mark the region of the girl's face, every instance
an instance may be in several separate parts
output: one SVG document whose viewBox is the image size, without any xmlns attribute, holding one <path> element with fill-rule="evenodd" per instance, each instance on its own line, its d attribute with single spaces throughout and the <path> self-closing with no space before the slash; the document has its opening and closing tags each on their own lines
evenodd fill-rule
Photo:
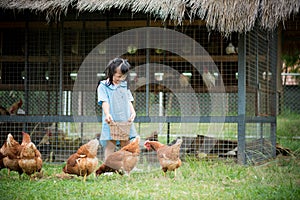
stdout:
<svg viewBox="0 0 300 200">
<path fill-rule="evenodd" d="M 121 84 L 119 83 L 125 80 L 127 75 L 126 74 L 122 74 L 122 73 L 119 67 L 115 69 L 117 70 L 116 71 L 113 76 L 113 81 L 111 82 L 115 85 Z"/>
</svg>

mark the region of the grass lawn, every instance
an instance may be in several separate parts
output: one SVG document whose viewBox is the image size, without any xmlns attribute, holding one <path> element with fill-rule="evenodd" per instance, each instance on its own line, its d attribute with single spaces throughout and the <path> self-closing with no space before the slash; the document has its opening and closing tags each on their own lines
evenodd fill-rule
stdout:
<svg viewBox="0 0 300 200">
<path fill-rule="evenodd" d="M 186 161 L 179 170 L 175 180 L 173 173 L 167 174 L 167 177 L 163 177 L 162 171 L 158 168 L 153 166 L 149 171 L 139 172 L 133 172 L 130 177 L 116 174 L 109 176 L 102 176 L 95 178 L 93 174 L 88 177 L 86 182 L 83 182 L 81 177 L 75 177 L 71 179 L 63 179 L 56 177 L 56 174 L 61 174 L 62 165 L 45 164 L 43 168 L 44 173 L 42 178 L 38 178 L 30 181 L 26 175 L 23 175 L 20 181 L 18 174 L 13 172 L 8 178 L 6 169 L 0 171 L 0 189 L 1 199 L 299 199 L 300 195 L 300 161 L 299 157 L 279 157 L 264 165 L 258 166 L 244 166 L 238 165 L 230 160 L 206 161 Z"/>
<path fill-rule="evenodd" d="M 284 146 L 289 148 L 294 151 L 295 156 L 278 156 L 277 158 L 259 166 L 244 166 L 236 164 L 233 160 L 229 159 L 221 160 L 198 160 L 188 159 L 184 161 L 182 167 L 178 169 L 176 179 L 174 179 L 174 173 L 168 173 L 166 178 L 163 174 L 158 165 L 149 165 L 146 170 L 132 172 L 131 176 L 122 176 L 115 174 L 108 176 L 101 176 L 97 178 L 92 175 L 88 177 L 86 182 L 82 182 L 82 177 L 74 177 L 70 179 L 63 179 L 56 176 L 58 174 L 62 174 L 62 164 L 53 164 L 45 163 L 43 167 L 43 176 L 30 181 L 28 176 L 24 175 L 19 179 L 18 174 L 14 172 L 8 177 L 6 168 L 0 171 L 0 199 L 112 199 L 222 199 L 300 199 L 300 140 L 294 137 L 299 136 L 300 122 L 300 116 L 292 116 L 292 120 L 288 120 L 289 116 L 278 117 L 278 141 Z"/>
</svg>

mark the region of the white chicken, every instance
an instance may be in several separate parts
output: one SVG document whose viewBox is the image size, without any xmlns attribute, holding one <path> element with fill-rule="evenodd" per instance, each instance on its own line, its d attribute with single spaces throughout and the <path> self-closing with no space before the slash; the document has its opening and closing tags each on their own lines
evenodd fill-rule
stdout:
<svg viewBox="0 0 300 200">
<path fill-rule="evenodd" d="M 185 76 L 186 75 L 181 74 L 179 78 L 179 82 L 181 87 L 184 88 L 186 88 L 189 84 L 189 77 Z"/>
<path fill-rule="evenodd" d="M 206 85 L 208 89 L 210 89 L 215 86 L 215 76 L 214 76 L 210 73 L 206 67 L 205 66 L 203 72 L 202 76 L 203 80 Z"/>
<path fill-rule="evenodd" d="M 230 55 L 231 54 L 236 54 L 236 52 L 235 48 L 231 42 L 230 42 L 226 48 L 226 50 L 225 48 L 226 54 Z"/>
</svg>

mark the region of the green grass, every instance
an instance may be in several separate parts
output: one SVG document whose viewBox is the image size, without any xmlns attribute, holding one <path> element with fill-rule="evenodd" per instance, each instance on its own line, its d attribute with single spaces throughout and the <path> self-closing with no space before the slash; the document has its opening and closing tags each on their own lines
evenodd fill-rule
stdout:
<svg viewBox="0 0 300 200">
<path fill-rule="evenodd" d="M 299 157 L 290 157 L 288 158 L 280 157 L 262 166 L 249 166 L 247 167 L 239 165 L 230 160 L 220 160 L 214 161 L 204 160 L 200 161 L 190 160 L 184 162 L 182 166 L 178 171 L 176 180 L 173 173 L 167 174 L 167 177 L 163 177 L 162 171 L 153 165 L 150 171 L 132 173 L 130 177 L 115 174 L 110 176 L 102 176 L 95 178 L 93 174 L 88 177 L 86 182 L 83 182 L 81 177 L 75 177 L 72 179 L 61 179 L 56 177 L 56 174 L 60 174 L 63 165 L 45 164 L 43 168 L 44 174 L 42 178 L 30 181 L 26 175 L 22 175 L 21 181 L 16 173 L 12 173 L 8 178 L 6 169 L 1 170 L 0 175 L 0 189 L 1 199 L 108 199 L 298 199 L 300 196 L 300 162 Z"/>
<path fill-rule="evenodd" d="M 278 116 L 277 119 L 277 142 L 284 146 L 288 146 L 291 150 L 296 151 L 300 153 L 300 144 L 299 146 L 300 138 L 300 114 L 293 113 L 291 112 L 287 112 L 289 113 L 284 113 Z"/>
<path fill-rule="evenodd" d="M 20 180 L 18 174 L 14 172 L 8 177 L 6 168 L 0 171 L 0 199 L 81 199 L 151 199 L 236 199 L 300 199 L 300 140 L 293 137 L 299 135 L 300 115 L 294 115 L 279 116 L 277 134 L 279 138 L 278 142 L 294 151 L 295 156 L 278 156 L 277 158 L 259 166 L 244 166 L 236 164 L 233 160 L 229 159 L 221 160 L 196 160 L 193 158 L 187 158 L 178 170 L 176 180 L 173 173 L 168 173 L 166 178 L 163 174 L 158 165 L 149 165 L 141 172 L 133 172 L 130 177 L 115 174 L 110 176 L 102 176 L 95 178 L 93 174 L 88 177 L 86 182 L 82 182 L 82 177 L 75 177 L 71 179 L 62 179 L 55 176 L 62 173 L 62 164 L 53 164 L 45 163 L 43 167 L 43 177 L 30 180 L 27 175 L 23 175 Z"/>
</svg>

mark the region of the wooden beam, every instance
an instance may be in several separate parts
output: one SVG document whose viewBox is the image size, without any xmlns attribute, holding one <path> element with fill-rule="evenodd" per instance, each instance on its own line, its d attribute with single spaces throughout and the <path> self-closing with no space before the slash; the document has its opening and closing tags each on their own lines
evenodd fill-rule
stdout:
<svg viewBox="0 0 300 200">
<path fill-rule="evenodd" d="M 10 22 L 7 22 L 3 21 L 5 22 L 0 22 L 0 28 L 25 28 L 25 21 L 23 22 L 12 22 L 14 23 Z"/>
</svg>

